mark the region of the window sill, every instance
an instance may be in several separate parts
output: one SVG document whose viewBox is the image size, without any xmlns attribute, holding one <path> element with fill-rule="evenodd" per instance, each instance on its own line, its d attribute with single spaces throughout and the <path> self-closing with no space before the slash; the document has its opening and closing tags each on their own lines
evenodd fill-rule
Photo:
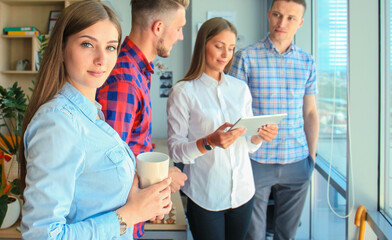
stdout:
<svg viewBox="0 0 392 240">
<path fill-rule="evenodd" d="M 392 239 L 392 225 L 381 212 L 377 211 L 367 211 L 367 222 L 374 232 L 379 240 L 385 240 Z M 342 196 L 346 198 L 346 179 L 342 176 L 335 170 L 332 167 L 331 174 L 330 183 L 332 187 L 338 191 Z M 321 157 L 317 155 L 317 160 L 316 169 L 326 180 L 328 179 L 329 165 L 327 161 Z"/>
<path fill-rule="evenodd" d="M 378 239 L 383 240 L 385 240 L 392 239 L 392 227 L 390 223 L 380 212 L 376 211 L 371 211 L 367 212 L 367 221 L 376 235 Z"/>
<path fill-rule="evenodd" d="M 337 190 L 337 192 L 343 196 L 345 199 L 346 197 L 346 178 L 341 175 L 332 167 L 331 170 L 330 183 L 333 188 Z M 315 168 L 328 182 L 329 164 L 325 159 L 318 155 L 317 156 L 317 160 Z"/>
</svg>

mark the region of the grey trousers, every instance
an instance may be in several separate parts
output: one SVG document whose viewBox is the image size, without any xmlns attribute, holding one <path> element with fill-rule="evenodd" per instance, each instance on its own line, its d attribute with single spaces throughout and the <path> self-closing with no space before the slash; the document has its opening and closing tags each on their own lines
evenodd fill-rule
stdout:
<svg viewBox="0 0 392 240">
<path fill-rule="evenodd" d="M 252 215 L 249 229 L 246 240 L 265 240 L 266 236 L 266 229 L 267 207 L 271 188 L 274 188 L 274 228 L 274 240 L 284 240 L 295 239 L 295 235 L 299 224 L 301 215 L 305 201 L 312 173 L 314 169 L 314 162 L 310 156 L 301 161 L 290 164 L 264 164 L 252 161 L 252 166 L 256 190 Z"/>
</svg>

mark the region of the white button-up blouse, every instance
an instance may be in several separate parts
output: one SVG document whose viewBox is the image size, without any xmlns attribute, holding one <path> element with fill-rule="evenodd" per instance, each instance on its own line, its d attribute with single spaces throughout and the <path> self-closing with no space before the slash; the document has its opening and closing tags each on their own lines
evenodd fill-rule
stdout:
<svg viewBox="0 0 392 240">
<path fill-rule="evenodd" d="M 249 155 L 249 152 L 255 152 L 262 144 L 255 145 L 251 143 L 250 138 L 241 136 L 227 149 L 217 147 L 203 155 L 197 148 L 196 141 L 212 133 L 220 126 L 226 122 L 235 123 L 240 117 L 253 116 L 251 95 L 247 85 L 238 79 L 222 73 L 219 82 L 204 73 L 200 78 L 190 81 L 183 81 L 176 84 L 170 93 L 167 103 L 168 139 L 169 153 L 174 162 L 181 162 L 185 164 L 184 171 L 188 178 L 182 190 L 193 201 L 201 207 L 211 211 L 218 211 L 238 207 L 246 203 L 253 197 L 255 190 L 253 177 Z"/>
</svg>

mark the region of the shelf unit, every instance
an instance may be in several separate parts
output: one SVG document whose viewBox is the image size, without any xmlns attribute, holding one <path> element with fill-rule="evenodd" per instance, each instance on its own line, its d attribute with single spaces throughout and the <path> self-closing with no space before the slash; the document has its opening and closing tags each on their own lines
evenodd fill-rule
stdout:
<svg viewBox="0 0 392 240">
<path fill-rule="evenodd" d="M 35 66 L 36 59 L 35 55 L 39 48 L 39 42 L 37 36 L 3 35 L 3 27 L 14 27 L 33 26 L 39 29 L 42 34 L 47 34 L 48 29 L 49 17 L 50 11 L 57 10 L 61 10 L 72 3 L 81 0 L 0 0 L 0 28 L 1 32 L 0 43 L 0 85 L 7 87 L 11 86 L 16 80 L 27 94 L 32 93 L 27 89 L 32 86 L 31 80 L 35 80 L 37 73 Z M 29 61 L 26 70 L 20 71 L 16 71 L 16 65 L 19 60 L 24 60 L 25 58 Z"/>
<path fill-rule="evenodd" d="M 15 35 L 17 36 L 1 35 L 7 45 L 6 51 L 4 51 L 4 54 L 9 57 L 5 59 L 5 65 L 6 67 L 1 70 L 1 73 L 6 74 L 36 74 L 37 72 L 35 68 L 36 59 L 35 56 L 36 53 L 39 49 L 39 42 L 36 36 L 23 36 Z M 16 66 L 17 60 L 28 59 L 29 63 L 26 70 L 21 71 L 16 70 Z"/>
</svg>

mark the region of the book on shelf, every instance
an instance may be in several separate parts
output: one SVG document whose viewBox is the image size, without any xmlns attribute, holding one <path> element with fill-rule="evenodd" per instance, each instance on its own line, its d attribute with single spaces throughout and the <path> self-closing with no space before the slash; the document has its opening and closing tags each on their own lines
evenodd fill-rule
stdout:
<svg viewBox="0 0 392 240">
<path fill-rule="evenodd" d="M 38 31 L 38 29 L 32 26 L 26 26 L 22 27 L 7 27 L 3 28 L 3 30 L 4 34 L 5 34 L 10 31 Z"/>
<path fill-rule="evenodd" d="M 5 34 L 8 35 L 34 35 L 38 36 L 39 35 L 39 31 L 9 31 Z"/>
</svg>

